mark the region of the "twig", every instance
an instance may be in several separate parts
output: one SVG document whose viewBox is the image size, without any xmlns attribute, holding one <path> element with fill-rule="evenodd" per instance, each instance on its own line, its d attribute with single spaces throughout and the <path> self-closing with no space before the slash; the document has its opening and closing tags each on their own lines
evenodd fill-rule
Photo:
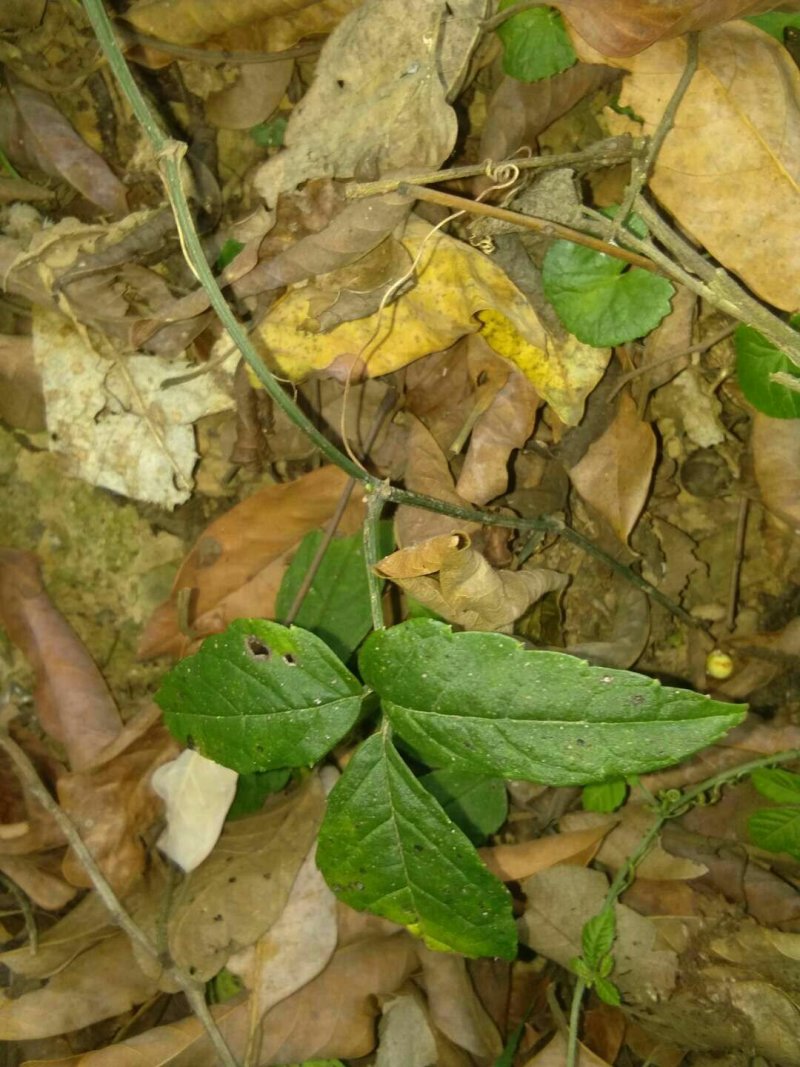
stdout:
<svg viewBox="0 0 800 1067">
<path fill-rule="evenodd" d="M 749 502 L 747 495 L 743 494 L 740 500 L 733 559 L 730 573 L 726 623 L 727 630 L 733 632 L 735 625 L 740 575 L 743 560 Z"/>
<path fill-rule="evenodd" d="M 522 229 L 527 229 L 549 236 L 561 238 L 627 262 L 650 272 L 662 273 L 650 259 L 624 248 L 554 221 L 540 218 L 493 205 L 403 182 L 397 190 L 402 194 L 472 214 L 494 218 L 511 224 Z"/>
<path fill-rule="evenodd" d="M 148 35 L 118 24 L 115 28 L 123 41 L 142 45 L 164 53 L 202 63 L 217 64 L 223 62 L 235 64 L 263 64 L 308 56 L 320 52 L 321 42 L 311 42 L 293 47 L 283 51 L 272 52 L 222 50 L 213 50 L 185 45 L 179 45 Z"/>
<path fill-rule="evenodd" d="M 669 794 L 656 814 L 653 823 L 642 837 L 636 848 L 618 870 L 607 891 L 602 911 L 614 908 L 619 898 L 634 879 L 636 870 L 655 842 L 666 822 L 683 814 L 699 799 L 707 793 L 714 793 L 726 784 L 731 784 L 758 769 L 785 763 L 800 759 L 800 749 L 792 749 L 731 767 L 673 796 Z M 582 979 L 578 979 L 574 988 L 570 1017 L 570 1027 L 566 1063 L 566 1067 L 577 1067 L 577 1033 L 581 1002 L 586 988 Z"/>
<path fill-rule="evenodd" d="M 419 172 L 362 183 L 351 182 L 346 186 L 345 195 L 349 200 L 379 195 L 396 190 L 401 184 L 428 185 L 469 178 L 495 172 L 500 168 L 513 164 L 520 170 L 542 170 L 575 166 L 599 167 L 614 166 L 627 161 L 639 153 L 643 139 L 632 140 L 629 134 L 600 141 L 581 151 L 556 155 L 544 155 L 528 157 L 516 157 L 497 163 L 487 160 L 479 164 L 464 165 L 441 170 Z"/>
<path fill-rule="evenodd" d="M 135 945 L 161 966 L 172 980 L 178 984 L 209 1037 L 222 1064 L 226 1067 L 237 1067 L 237 1062 L 221 1033 L 204 999 L 203 987 L 172 962 L 165 963 L 156 946 L 134 920 L 121 903 L 112 887 L 105 877 L 71 820 L 44 786 L 27 754 L 5 730 L 0 730 L 0 746 L 5 750 L 15 767 L 21 782 L 53 819 L 89 875 L 95 890 L 114 921 Z"/>
<path fill-rule="evenodd" d="M 731 335 L 735 331 L 735 326 L 728 326 L 702 341 L 685 348 L 676 349 L 651 362 L 644 364 L 621 376 L 608 396 L 607 403 L 611 402 L 625 385 L 650 371 L 679 359 L 684 359 L 696 354 L 704 352 Z"/>
<path fill-rule="evenodd" d="M 696 72 L 698 64 L 699 34 L 691 31 L 687 36 L 687 52 L 684 70 L 649 142 L 647 151 L 644 157 L 639 157 L 633 161 L 631 177 L 621 206 L 614 219 L 614 236 L 627 221 L 636 198 L 640 195 L 651 173 L 654 164 L 666 137 L 673 126 L 676 114 L 686 92 Z"/>
</svg>

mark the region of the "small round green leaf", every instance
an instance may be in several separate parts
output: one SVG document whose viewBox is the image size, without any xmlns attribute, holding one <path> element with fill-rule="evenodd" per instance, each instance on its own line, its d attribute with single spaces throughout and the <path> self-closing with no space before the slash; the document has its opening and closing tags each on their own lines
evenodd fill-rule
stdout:
<svg viewBox="0 0 800 1067">
<path fill-rule="evenodd" d="M 370 737 L 358 750 L 328 798 L 328 809 L 318 836 L 317 863 L 328 884 L 340 899 L 357 910 L 367 910 L 406 926 L 431 948 L 456 952 L 472 957 L 491 956 L 514 959 L 518 944 L 509 893 L 481 862 L 471 844 L 409 770 L 389 740 L 381 732 Z"/>
<path fill-rule="evenodd" d="M 351 729 L 359 714 L 364 693 L 361 685 L 322 640 L 304 630 L 258 619 L 241 619 L 231 624 L 223 634 L 208 638 L 196 654 L 181 661 L 165 677 L 155 699 L 164 712 L 165 723 L 173 735 L 208 758 L 242 773 L 303 766 L 317 762 Z"/>
<path fill-rule="evenodd" d="M 765 339 L 760 332 L 749 326 L 739 325 L 733 334 L 736 353 L 736 366 L 739 383 L 746 398 L 756 409 L 774 418 L 800 418 L 800 392 L 796 392 L 771 380 L 770 375 L 780 372 L 796 375 L 800 386 L 800 369 L 781 351 Z M 791 322 L 793 326 L 800 320 L 796 315 Z"/>
<path fill-rule="evenodd" d="M 494 633 L 474 632 L 454 633 L 448 625 L 420 618 L 370 635 L 358 657 L 363 678 L 379 695 L 386 714 L 397 734 L 431 767 L 459 766 L 479 773 L 536 781 L 553 785 L 580 785 L 643 772 L 675 763 L 714 741 L 744 718 L 746 706 L 721 703 L 695 692 L 665 687 L 657 681 L 631 672 L 595 667 L 567 654 L 526 649 L 513 638 Z"/>
<path fill-rule="evenodd" d="M 598 347 L 609 347 L 642 337 L 652 331 L 670 311 L 670 300 L 675 288 L 666 279 L 636 267 L 630 268 L 623 261 L 573 243 L 559 240 L 554 242 L 546 254 L 542 271 L 544 291 L 566 329 L 583 342 Z"/>
<path fill-rule="evenodd" d="M 503 70 L 506 75 L 524 82 L 532 82 L 550 77 L 572 66 L 578 59 L 558 11 L 548 6 L 537 6 L 512 16 L 498 27 L 497 32 L 503 44 Z M 517 0 L 501 0 L 499 11 L 514 4 Z"/>
<path fill-rule="evenodd" d="M 582 807 L 587 811 L 608 813 L 614 811 L 621 806 L 625 799 L 627 792 L 627 782 L 621 778 L 616 778 L 609 781 L 585 786 L 582 792 Z"/>
<path fill-rule="evenodd" d="M 753 842 L 760 847 L 773 852 L 786 852 L 796 859 L 800 859 L 800 807 L 779 807 L 763 809 L 755 812 L 748 820 L 748 829 Z"/>
</svg>

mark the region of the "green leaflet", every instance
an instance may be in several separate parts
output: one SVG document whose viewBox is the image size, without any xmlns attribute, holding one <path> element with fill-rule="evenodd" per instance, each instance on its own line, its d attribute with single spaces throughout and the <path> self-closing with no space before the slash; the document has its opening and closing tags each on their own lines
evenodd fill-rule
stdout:
<svg viewBox="0 0 800 1067">
<path fill-rule="evenodd" d="M 504 783 L 501 778 L 477 775 L 456 767 L 438 769 L 424 775 L 420 780 L 425 787 L 437 800 L 447 815 L 466 835 L 475 844 L 481 844 L 487 836 L 498 830 L 507 819 L 508 799 Z"/>
<path fill-rule="evenodd" d="M 371 629 L 372 623 L 362 537 L 359 533 L 348 537 L 334 539 L 328 547 L 294 622 L 296 626 L 309 630 L 325 641 L 345 663 Z M 323 537 L 322 531 L 315 530 L 304 537 L 283 578 L 276 601 L 276 614 L 280 619 L 286 616 L 300 587 Z M 392 550 L 392 523 L 382 521 L 379 525 L 379 551 L 383 556 Z"/>
<path fill-rule="evenodd" d="M 532 82 L 550 77 L 570 67 L 578 60 L 558 11 L 548 6 L 537 6 L 514 15 L 498 27 L 497 32 L 503 45 L 503 72 L 509 76 L 524 82 Z M 501 0 L 499 11 L 514 4 L 517 0 Z"/>
<path fill-rule="evenodd" d="M 326 880 L 340 899 L 357 910 L 367 910 L 406 926 L 431 948 L 458 952 L 471 957 L 492 956 L 514 959 L 517 941 L 509 893 L 484 867 L 467 838 L 451 823 L 435 799 L 418 782 L 383 732 L 371 736 L 358 750 L 329 797 L 328 808 L 320 832 L 316 860 Z"/>
<path fill-rule="evenodd" d="M 782 372 L 796 376 L 800 386 L 800 369 L 781 351 L 764 338 L 760 332 L 749 326 L 739 325 L 734 332 L 737 377 L 745 397 L 756 409 L 774 418 L 800 418 L 800 394 L 770 379 L 771 374 Z M 800 316 L 792 316 L 791 323 L 796 329 L 800 323 Z"/>
<path fill-rule="evenodd" d="M 301 629 L 259 619 L 241 619 L 231 624 L 224 634 L 207 638 L 198 653 L 181 661 L 165 677 L 155 699 L 164 712 L 165 723 L 174 736 L 202 754 L 241 773 L 304 766 L 318 761 L 350 730 L 359 715 L 363 693 L 362 686 L 321 639 Z"/>
<path fill-rule="evenodd" d="M 371 635 L 363 647 L 359 659 L 363 679 L 380 694 L 384 711 L 396 732 L 431 766 L 458 766 L 478 773 L 531 780 L 553 785 L 581 785 L 669 766 L 717 739 L 744 718 L 746 707 L 717 702 L 694 692 L 662 687 L 658 682 L 630 672 L 599 668 L 562 653 L 529 651 L 512 638 L 493 633 L 453 633 L 449 626 L 432 620 L 415 620 Z"/>
<path fill-rule="evenodd" d="M 598 347 L 614 346 L 648 334 L 670 311 L 670 300 L 675 288 L 666 279 L 637 267 L 628 267 L 623 261 L 566 241 L 559 240 L 554 242 L 546 254 L 542 270 L 544 291 L 566 329 L 583 342 Z"/>
</svg>

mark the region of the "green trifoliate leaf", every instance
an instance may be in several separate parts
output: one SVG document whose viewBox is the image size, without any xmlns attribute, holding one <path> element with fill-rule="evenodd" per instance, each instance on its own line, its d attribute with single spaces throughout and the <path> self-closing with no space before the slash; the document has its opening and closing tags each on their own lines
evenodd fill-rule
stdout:
<svg viewBox="0 0 800 1067">
<path fill-rule="evenodd" d="M 670 300 L 675 288 L 666 279 L 637 267 L 630 267 L 623 261 L 573 243 L 559 240 L 554 242 L 545 256 L 542 272 L 544 291 L 566 329 L 580 340 L 596 347 L 614 346 L 645 335 L 655 328 L 670 311 Z"/>
<path fill-rule="evenodd" d="M 448 625 L 431 620 L 415 620 L 372 634 L 362 648 L 359 661 L 364 679 L 380 696 L 385 712 L 397 733 L 432 767 L 458 766 L 480 773 L 558 785 L 580 785 L 638 773 L 673 764 L 714 741 L 744 718 L 746 707 L 718 702 L 697 693 L 660 686 L 659 682 L 631 672 L 595 667 L 566 654 L 529 650 L 509 636 L 479 632 L 454 633 Z"/>
<path fill-rule="evenodd" d="M 756 812 L 748 819 L 748 829 L 753 842 L 760 847 L 775 852 L 785 852 L 800 860 L 800 807 L 779 807 L 764 809 Z"/>
<path fill-rule="evenodd" d="M 511 960 L 516 954 L 517 939 L 509 895 L 500 882 L 483 866 L 468 839 L 450 821 L 436 801 L 415 778 L 389 740 L 381 732 L 368 739 L 355 754 L 328 799 L 328 809 L 319 834 L 317 862 L 328 884 L 340 899 L 357 910 L 367 910 L 404 925 L 435 949 L 455 951 L 471 957 L 496 956 Z"/>
<path fill-rule="evenodd" d="M 582 805 L 584 810 L 605 813 L 612 812 L 619 808 L 625 799 L 628 787 L 624 779 L 616 778 L 609 781 L 585 786 L 582 792 Z"/>
<path fill-rule="evenodd" d="M 359 715 L 364 689 L 321 639 L 297 627 L 287 628 L 271 621 L 239 619 L 222 634 L 206 639 L 198 653 L 181 661 L 165 677 L 155 699 L 164 712 L 165 723 L 174 736 L 210 759 L 243 773 L 309 765 L 321 759 L 351 728 Z"/>
<path fill-rule="evenodd" d="M 753 784 L 760 794 L 780 804 L 800 804 L 800 775 L 778 768 L 771 769 L 765 768 L 759 768 L 752 773 L 751 778 Z"/>
<path fill-rule="evenodd" d="M 548 6 L 537 6 L 512 16 L 496 30 L 503 44 L 503 72 L 509 76 L 524 82 L 532 82 L 546 78 L 569 68 L 577 61 L 577 57 L 558 11 Z M 499 6 L 500 11 L 514 4 L 517 0 L 502 0 Z"/>
<path fill-rule="evenodd" d="M 312 632 L 323 639 L 343 661 L 347 661 L 369 631 L 372 624 L 362 535 L 358 533 L 349 537 L 333 539 L 327 549 L 294 621 L 296 625 Z M 286 616 L 305 577 L 323 537 L 323 532 L 316 530 L 306 535 L 292 560 L 282 581 L 276 601 L 276 613 L 279 619 Z M 387 554 L 392 550 L 392 526 L 387 522 L 379 525 L 379 552 Z"/>
<path fill-rule="evenodd" d="M 800 418 L 800 393 L 771 380 L 771 375 L 780 372 L 796 376 L 800 387 L 800 369 L 781 351 L 765 339 L 760 332 L 749 326 L 738 325 L 734 333 L 737 377 L 745 397 L 756 409 L 774 418 Z M 800 323 L 800 316 L 793 316 L 790 323 L 796 328 Z"/>
<path fill-rule="evenodd" d="M 420 780 L 425 787 L 438 801 L 449 818 L 476 844 L 482 843 L 486 837 L 499 829 L 507 817 L 508 799 L 504 781 L 500 778 L 477 775 L 459 768 L 442 768 L 424 775 Z"/>
</svg>

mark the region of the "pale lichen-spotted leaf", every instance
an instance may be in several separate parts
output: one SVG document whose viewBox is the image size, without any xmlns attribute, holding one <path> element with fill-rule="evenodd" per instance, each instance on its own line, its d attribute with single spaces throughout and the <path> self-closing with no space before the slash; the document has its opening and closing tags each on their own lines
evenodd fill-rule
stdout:
<svg viewBox="0 0 800 1067">
<path fill-rule="evenodd" d="M 332 792 L 319 837 L 317 860 L 325 879 L 340 899 L 357 910 L 367 910 L 405 925 L 431 948 L 462 953 L 470 957 L 497 956 L 511 960 L 516 955 L 516 933 L 507 891 L 481 863 L 471 844 L 409 770 L 386 735 L 378 732 L 360 747 Z"/>
<path fill-rule="evenodd" d="M 698 693 L 661 686 L 658 681 L 631 672 L 595 667 L 563 653 L 528 650 L 512 638 L 493 633 L 454 633 L 449 626 L 431 619 L 418 619 L 371 635 L 361 650 L 360 665 L 363 678 L 381 697 L 383 708 L 395 731 L 431 766 L 462 766 L 478 772 L 557 785 L 581 785 L 667 766 L 708 745 L 744 718 L 746 707 L 718 702 Z"/>
<path fill-rule="evenodd" d="M 208 758 L 242 773 L 308 765 L 320 760 L 354 725 L 361 707 L 363 691 L 360 684 L 322 640 L 307 631 L 259 619 L 239 619 L 223 633 L 206 640 L 197 654 L 181 661 L 165 677 L 155 699 L 164 712 L 165 723 L 173 735 Z"/>
</svg>

